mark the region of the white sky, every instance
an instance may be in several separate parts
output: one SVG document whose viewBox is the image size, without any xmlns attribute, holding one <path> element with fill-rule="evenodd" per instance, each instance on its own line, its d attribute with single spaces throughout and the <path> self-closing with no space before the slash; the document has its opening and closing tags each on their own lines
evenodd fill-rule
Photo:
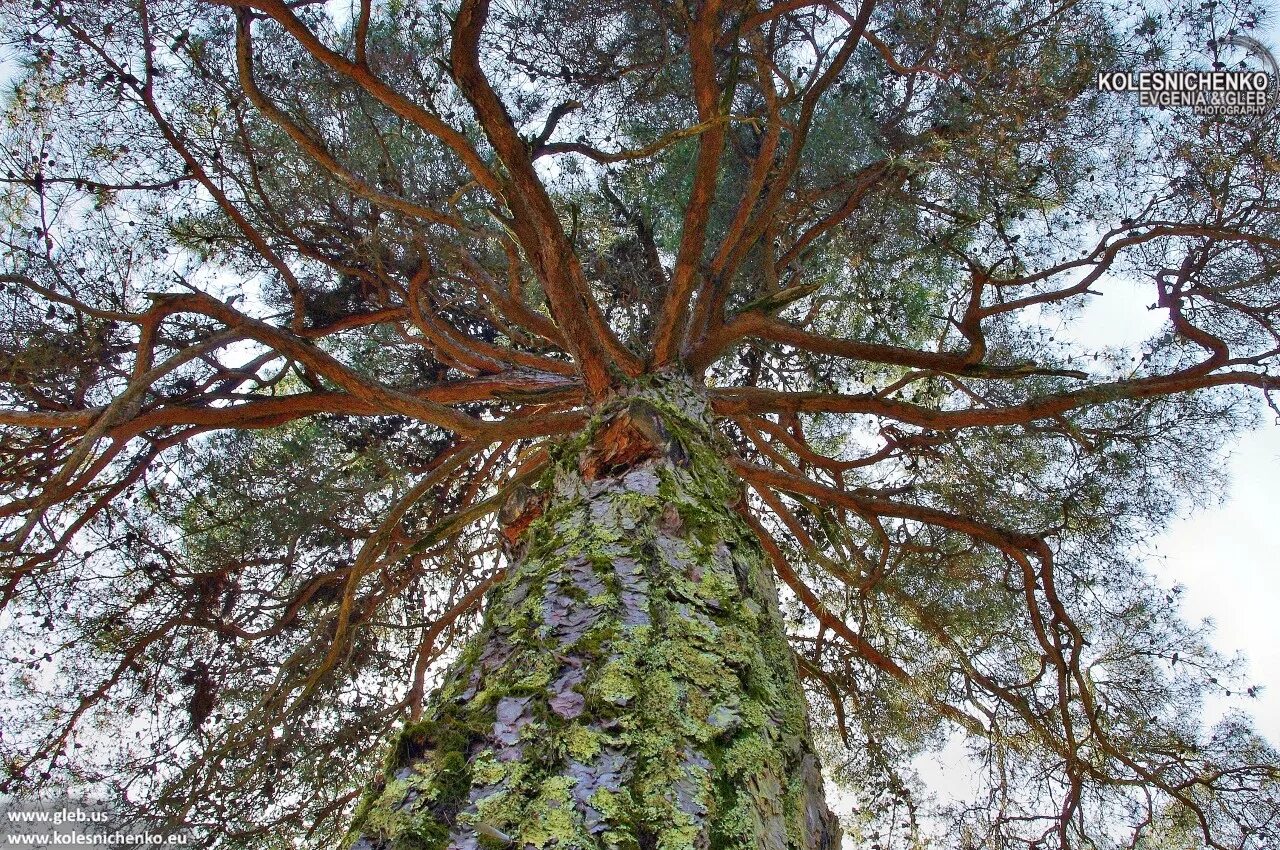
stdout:
<svg viewBox="0 0 1280 850">
<path fill-rule="evenodd" d="M 1182 612 L 1190 619 L 1210 618 L 1217 626 L 1216 647 L 1225 653 L 1242 652 L 1249 658 L 1252 682 L 1265 686 L 1261 695 L 1246 706 L 1272 744 L 1280 747 L 1280 538 L 1276 534 L 1280 520 L 1280 427 L 1273 412 L 1266 411 L 1266 424 L 1241 438 L 1225 459 L 1231 482 L 1220 506 L 1195 512 L 1174 522 L 1157 543 L 1157 556 L 1149 565 L 1166 582 L 1185 585 Z M 1280 59 L 1280 6 L 1269 0 L 1270 19 L 1260 38 Z"/>
<path fill-rule="evenodd" d="M 1213 645 L 1227 656 L 1241 651 L 1249 660 L 1249 684 L 1264 685 L 1261 695 L 1241 706 L 1254 715 L 1260 729 L 1274 744 L 1280 746 L 1280 612 L 1280 542 L 1272 532 L 1280 515 L 1280 427 L 1268 410 L 1262 426 L 1233 440 L 1222 458 L 1231 481 L 1225 492 L 1205 493 L 1207 508 L 1191 509 L 1171 522 L 1166 532 L 1156 539 L 1145 562 L 1162 584 L 1185 586 L 1180 609 L 1186 619 L 1195 622 L 1207 618 L 1217 626 Z M 1165 313 L 1146 309 L 1152 297 L 1148 287 L 1128 285 L 1113 279 L 1097 287 L 1103 292 L 1066 331 L 1089 347 L 1142 342 L 1163 324 Z M 1226 706 L 1210 705 L 1206 720 Z"/>
<path fill-rule="evenodd" d="M 1258 731 L 1280 749 L 1280 423 L 1273 412 L 1265 411 L 1263 424 L 1231 441 L 1222 458 L 1230 482 L 1224 492 L 1205 493 L 1208 507 L 1191 510 L 1171 521 L 1166 531 L 1153 542 L 1144 562 L 1163 586 L 1182 585 L 1180 612 L 1188 622 L 1210 621 L 1214 625 L 1213 646 L 1226 656 L 1241 654 L 1246 658 L 1246 684 L 1263 686 L 1256 699 L 1215 699 L 1205 706 L 1205 721 L 1211 724 L 1229 707 L 1245 711 L 1253 717 Z M 1164 312 L 1147 310 L 1152 300 L 1149 288 L 1110 279 L 1093 288 L 1103 291 L 1081 315 L 1059 330 L 1059 338 L 1070 336 L 1086 346 L 1128 345 L 1141 343 L 1159 329 L 1165 318 Z M 916 760 L 915 767 L 930 788 L 945 798 L 966 799 L 971 776 L 963 745 L 957 737 L 943 752 Z M 1272 0 L 1270 20 L 1259 39 L 1280 59 L 1280 7 Z M 847 797 L 829 786 L 829 797 L 838 810 L 849 803 Z"/>
<path fill-rule="evenodd" d="M 1242 651 L 1249 659 L 1252 682 L 1265 686 L 1262 695 L 1246 704 L 1262 731 L 1274 745 L 1280 746 L 1280 570 L 1280 546 L 1275 535 L 1280 505 L 1280 428 L 1273 423 L 1242 438 L 1227 460 L 1232 482 L 1227 501 L 1218 508 L 1203 510 L 1175 523 L 1160 543 L 1161 557 L 1152 564 L 1159 576 L 1186 586 L 1182 612 L 1191 619 L 1210 618 L 1217 626 L 1215 645 L 1223 652 Z"/>
</svg>

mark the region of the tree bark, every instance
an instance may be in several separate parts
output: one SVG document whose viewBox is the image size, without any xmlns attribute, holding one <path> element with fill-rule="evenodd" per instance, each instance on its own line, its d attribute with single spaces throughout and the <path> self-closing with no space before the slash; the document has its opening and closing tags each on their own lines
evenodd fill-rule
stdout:
<svg viewBox="0 0 1280 850">
<path fill-rule="evenodd" d="M 488 599 L 482 628 L 456 661 L 422 721 L 406 727 L 389 757 L 386 775 L 358 809 L 347 843 L 360 850 L 556 848 L 826 850 L 839 846 L 839 828 L 826 803 L 794 659 L 787 643 L 776 591 L 758 544 L 735 510 L 743 488 L 724 463 L 726 449 L 711 430 L 705 394 L 681 377 L 646 378 L 609 401 L 578 438 L 564 445 L 538 488 L 514 497 L 500 517 L 514 568 Z"/>
</svg>

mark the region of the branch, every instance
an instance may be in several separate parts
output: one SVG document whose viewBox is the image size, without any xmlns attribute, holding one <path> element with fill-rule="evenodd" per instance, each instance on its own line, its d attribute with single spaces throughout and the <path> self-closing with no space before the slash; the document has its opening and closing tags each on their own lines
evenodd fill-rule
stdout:
<svg viewBox="0 0 1280 850">
<path fill-rule="evenodd" d="M 719 173 L 719 162 L 726 138 L 726 124 L 718 122 L 699 138 L 693 181 L 689 194 L 673 273 L 656 320 L 657 331 L 651 357 L 652 366 L 658 369 L 680 357 L 690 299 L 697 279 Z M 709 123 L 723 112 L 715 65 L 715 43 L 718 31 L 720 6 L 718 0 L 709 0 L 700 5 L 698 16 L 691 28 L 688 47 L 691 59 L 693 92 L 700 122 Z"/>
<path fill-rule="evenodd" d="M 258 87 L 253 72 L 251 24 L 246 10 L 241 10 L 237 16 L 236 43 L 236 64 L 241 85 L 249 99 L 260 112 L 289 136 L 299 148 L 331 175 L 358 196 L 376 205 L 402 213 L 412 218 L 448 226 L 460 232 L 468 233 L 472 230 L 459 220 L 432 209 L 380 191 L 370 186 L 337 161 L 321 142 L 312 138 L 282 110 L 275 105 Z M 363 38 L 358 36 L 358 45 L 363 46 Z M 368 21 L 366 17 L 362 22 L 367 28 Z"/>
<path fill-rule="evenodd" d="M 1079 408 L 1121 400 L 1137 400 L 1220 386 L 1250 386 L 1268 390 L 1280 389 L 1280 378 L 1257 372 L 1231 371 L 1203 376 L 1193 367 L 1173 375 L 1106 383 L 1071 392 L 1039 396 L 1020 404 L 1001 407 L 940 410 L 893 399 L 882 398 L 873 393 L 851 395 L 817 392 L 786 392 L 752 388 L 712 389 L 710 393 L 715 411 L 722 415 L 775 413 L 822 412 L 875 415 L 936 430 L 946 430 L 985 426 L 1019 425 L 1054 417 Z"/>
<path fill-rule="evenodd" d="M 829 611 L 792 569 L 777 543 L 745 506 L 740 504 L 737 509 L 766 553 L 778 575 L 814 615 L 822 625 L 841 637 L 856 654 L 900 684 L 911 687 L 912 677 L 908 672 L 871 645 L 844 622 Z M 981 722 L 956 708 L 926 695 L 922 695 L 939 713 L 976 735 L 985 735 L 986 731 Z"/>
<path fill-rule="evenodd" d="M 706 341 L 690 359 L 692 365 L 703 370 L 722 354 L 729 345 L 745 337 L 753 337 L 790 346 L 804 350 L 843 358 L 930 370 L 976 378 L 1021 378 L 1035 375 L 1080 378 L 1087 378 L 1089 374 L 1076 370 L 1065 370 L 1026 364 L 1003 366 L 969 362 L 967 353 L 932 352 L 898 346 L 835 338 L 803 330 L 766 313 L 752 311 L 739 314 Z"/>
<path fill-rule="evenodd" d="M 510 175 L 507 188 L 515 233 L 534 266 L 548 296 L 553 316 L 564 332 L 570 351 L 580 367 L 589 396 L 600 399 L 614 383 L 609 370 L 610 362 L 627 369 L 638 369 L 635 358 L 616 340 L 601 315 L 551 201 L 534 168 L 528 145 L 516 130 L 505 107 L 485 76 L 479 58 L 479 43 L 488 13 L 488 0 L 463 0 L 456 17 L 450 59 L 453 76 Z"/>
<path fill-rule="evenodd" d="M 439 139 L 460 159 L 479 185 L 501 199 L 503 186 L 464 135 L 389 86 L 365 67 L 328 48 L 293 12 L 284 0 L 203 0 L 212 5 L 255 9 L 279 23 L 309 54 L 323 65 L 356 83 L 399 117 Z"/>
</svg>

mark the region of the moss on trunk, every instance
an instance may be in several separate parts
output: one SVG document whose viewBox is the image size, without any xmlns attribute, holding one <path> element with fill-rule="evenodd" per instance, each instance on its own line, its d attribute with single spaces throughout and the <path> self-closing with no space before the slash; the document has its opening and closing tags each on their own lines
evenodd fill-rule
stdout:
<svg viewBox="0 0 1280 850">
<path fill-rule="evenodd" d="M 832 848 L 838 845 L 837 823 L 827 808 L 807 726 L 804 699 L 779 612 L 776 590 L 752 534 L 734 511 L 742 487 L 726 468 L 702 395 L 682 378 L 655 378 L 629 389 L 600 411 L 584 434 L 566 443 L 534 496 L 525 493 L 509 520 L 522 532 L 509 540 L 515 564 L 506 580 L 490 594 L 481 631 L 458 659 L 422 721 L 406 727 L 393 750 L 383 782 L 365 798 L 347 842 L 362 850 L 427 850 L 508 846 L 678 850 L 682 848 Z"/>
</svg>

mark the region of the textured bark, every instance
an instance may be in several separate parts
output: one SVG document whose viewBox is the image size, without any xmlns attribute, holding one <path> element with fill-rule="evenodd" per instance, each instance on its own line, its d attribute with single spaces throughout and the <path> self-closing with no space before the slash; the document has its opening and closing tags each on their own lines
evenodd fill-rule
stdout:
<svg viewBox="0 0 1280 850">
<path fill-rule="evenodd" d="M 533 493 L 523 492 L 504 515 L 514 568 L 489 599 L 482 629 L 453 667 L 423 721 L 406 727 L 389 759 L 386 777 L 360 806 L 349 840 L 363 850 L 501 847 L 829 849 L 839 845 L 838 826 L 826 806 L 819 767 L 811 745 L 802 692 L 764 557 L 734 508 L 743 493 L 709 427 L 705 397 L 683 379 L 659 378 L 636 386 L 604 407 L 580 437 L 561 448 L 554 468 Z"/>
</svg>

